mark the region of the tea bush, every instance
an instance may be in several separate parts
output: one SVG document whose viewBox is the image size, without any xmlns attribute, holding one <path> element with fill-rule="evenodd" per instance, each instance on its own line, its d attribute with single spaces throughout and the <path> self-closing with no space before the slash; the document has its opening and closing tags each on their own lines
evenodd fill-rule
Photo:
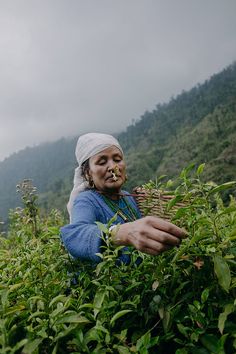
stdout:
<svg viewBox="0 0 236 354">
<path fill-rule="evenodd" d="M 130 249 L 131 261 L 130 265 L 118 264 L 117 259 L 120 248 L 113 249 L 104 236 L 104 251 L 101 255 L 101 262 L 97 265 L 71 260 L 60 243 L 59 228 L 64 222 L 58 211 L 54 210 L 46 217 L 42 217 L 37 207 L 37 193 L 29 181 L 19 187 L 25 207 L 10 212 L 10 227 L 6 239 L 3 234 L 0 240 L 0 266 L 1 270 L 0 289 L 1 300 L 0 307 L 0 353 L 95 353 L 111 353 L 126 354 L 130 353 L 191 354 L 231 354 L 236 353 L 236 200 L 231 197 L 226 205 L 221 198 L 221 192 L 235 187 L 235 182 L 229 182 L 219 186 L 212 183 L 202 183 L 200 177 L 204 166 L 200 165 L 194 174 L 192 165 L 183 170 L 178 180 L 173 183 L 151 182 L 146 184 L 145 188 L 156 187 L 166 189 L 175 186 L 173 192 L 175 197 L 169 204 L 170 209 L 181 199 L 187 201 L 186 205 L 179 209 L 173 218 L 173 222 L 187 230 L 188 235 L 179 248 L 175 248 L 156 257 L 145 255 Z M 108 233 L 108 229 L 99 223 L 103 236 Z"/>
</svg>

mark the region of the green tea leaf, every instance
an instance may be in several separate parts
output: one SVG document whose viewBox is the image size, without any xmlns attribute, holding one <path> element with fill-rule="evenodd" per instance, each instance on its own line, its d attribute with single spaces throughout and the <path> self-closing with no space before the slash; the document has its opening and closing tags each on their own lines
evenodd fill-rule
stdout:
<svg viewBox="0 0 236 354">
<path fill-rule="evenodd" d="M 46 312 L 44 311 L 38 311 L 34 312 L 31 316 L 30 315 L 28 319 L 29 321 L 36 317 L 39 317 L 47 315 L 46 314 Z"/>
<path fill-rule="evenodd" d="M 44 338 L 40 338 L 36 339 L 32 341 L 27 342 L 24 347 L 22 353 L 27 354 L 32 354 L 39 346 L 42 343 L 43 339 Z"/>
<path fill-rule="evenodd" d="M 5 316 L 9 316 L 11 314 L 19 312 L 25 309 L 25 306 L 23 305 L 19 305 L 14 307 L 9 308 L 9 309 L 6 313 L 5 311 Z"/>
<path fill-rule="evenodd" d="M 205 289 L 204 290 L 201 295 L 201 299 L 202 303 L 205 303 L 207 301 L 209 294 L 209 289 L 207 288 Z"/>
<path fill-rule="evenodd" d="M 188 327 L 186 327 L 180 323 L 177 324 L 177 325 L 179 332 L 185 336 L 187 339 L 188 337 Z"/>
<path fill-rule="evenodd" d="M 209 195 L 217 193 L 224 190 L 232 188 L 236 186 L 236 181 L 230 181 L 232 182 L 227 182 L 218 186 L 214 188 L 208 193 Z"/>
<path fill-rule="evenodd" d="M 218 347 L 218 339 L 215 335 L 209 334 L 205 334 L 205 335 L 201 337 L 201 341 L 205 348 L 209 350 L 211 354 L 219 354 Z"/>
<path fill-rule="evenodd" d="M 105 226 L 104 224 L 100 222 L 96 222 L 97 225 L 101 231 L 105 234 L 107 234 L 109 231 L 107 227 L 106 228 L 106 224 Z"/>
<path fill-rule="evenodd" d="M 132 312 L 132 310 L 122 310 L 118 312 L 111 318 L 110 323 L 111 325 L 114 324 L 115 321 L 119 318 L 130 312 Z"/>
<path fill-rule="evenodd" d="M 222 216 L 223 215 L 230 214 L 236 211 L 236 206 L 234 207 L 229 207 L 225 208 L 225 210 L 220 213 L 216 216 L 215 220 Z"/>
<path fill-rule="evenodd" d="M 169 310 L 167 309 L 168 310 L 164 310 L 163 325 L 164 331 L 167 332 L 170 327 L 171 323 L 171 314 Z"/>
<path fill-rule="evenodd" d="M 146 349 L 147 351 L 147 349 L 149 346 L 151 335 L 149 331 L 145 333 L 142 337 L 138 339 L 136 346 L 136 350 L 141 353 L 142 349 Z M 149 353 L 148 352 L 148 351 L 145 352 Z"/>
<path fill-rule="evenodd" d="M 190 163 L 190 165 L 185 168 L 181 171 L 180 177 L 183 178 L 185 178 L 191 170 L 193 170 L 195 166 L 195 163 Z"/>
<path fill-rule="evenodd" d="M 15 284 L 14 284 L 10 286 L 9 287 L 9 293 L 14 291 L 21 287 L 23 284 L 24 286 L 24 282 L 19 283 Z"/>
<path fill-rule="evenodd" d="M 167 206 L 167 210 L 171 209 L 174 205 L 183 199 L 184 198 L 180 195 L 178 195 L 172 199 L 168 204 Z"/>
<path fill-rule="evenodd" d="M 67 298 L 66 296 L 61 294 L 62 295 L 59 295 L 52 299 L 50 303 L 49 302 L 49 307 L 52 307 L 53 304 L 57 302 L 64 302 L 68 299 Z"/>
<path fill-rule="evenodd" d="M 16 343 L 18 344 L 16 344 L 11 352 L 14 353 L 16 352 L 27 343 L 28 340 L 27 339 L 23 339 L 20 341 Z"/>
<path fill-rule="evenodd" d="M 107 295 L 107 291 L 100 291 L 102 292 L 97 292 L 95 295 L 94 301 L 93 306 L 94 304 L 94 316 L 96 317 L 98 313 L 99 313 L 105 297 Z"/>
<path fill-rule="evenodd" d="M 174 353 L 177 354 L 189 354 L 188 350 L 184 348 L 180 348 L 182 349 L 176 349 L 178 350 Z"/>
<path fill-rule="evenodd" d="M 219 282 L 220 286 L 227 292 L 229 291 L 229 289 L 231 281 L 231 276 L 229 267 L 227 263 L 221 256 L 217 255 L 216 254 L 213 258 L 214 264 L 214 270 Z"/>
<path fill-rule="evenodd" d="M 225 322 L 227 319 L 228 315 L 232 313 L 233 312 L 235 307 L 234 304 L 227 304 L 224 309 L 224 312 L 219 315 L 218 323 L 218 327 L 221 334 L 223 334 L 225 323 Z"/>
<path fill-rule="evenodd" d="M 200 165 L 199 166 L 197 169 L 197 173 L 198 175 L 202 174 L 203 171 L 205 167 L 205 163 L 204 163 Z"/>
<path fill-rule="evenodd" d="M 120 345 L 116 345 L 115 344 L 114 349 L 117 349 L 119 354 L 130 354 L 130 352 L 128 348 Z"/>
<path fill-rule="evenodd" d="M 82 316 L 79 314 L 74 314 L 70 315 L 66 315 L 56 321 L 58 324 L 61 323 L 72 323 L 83 324 L 87 324 L 91 322 L 91 321 L 86 318 L 87 317 Z"/>
<path fill-rule="evenodd" d="M 85 337 L 84 342 L 86 345 L 90 343 L 92 341 L 94 341 L 99 342 L 100 340 L 99 332 L 97 331 L 95 327 L 92 328 L 86 333 Z"/>
</svg>

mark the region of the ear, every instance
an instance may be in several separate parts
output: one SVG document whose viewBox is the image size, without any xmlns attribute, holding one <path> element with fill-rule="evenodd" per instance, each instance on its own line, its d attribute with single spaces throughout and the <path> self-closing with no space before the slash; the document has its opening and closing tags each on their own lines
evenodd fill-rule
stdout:
<svg viewBox="0 0 236 354">
<path fill-rule="evenodd" d="M 86 180 L 92 179 L 91 178 L 91 174 L 89 169 L 87 169 L 85 173 Z"/>
</svg>

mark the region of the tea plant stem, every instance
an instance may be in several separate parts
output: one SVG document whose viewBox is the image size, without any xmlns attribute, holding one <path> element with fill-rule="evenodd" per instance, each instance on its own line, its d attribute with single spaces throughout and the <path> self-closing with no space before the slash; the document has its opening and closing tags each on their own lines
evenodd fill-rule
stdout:
<svg viewBox="0 0 236 354">
<path fill-rule="evenodd" d="M 219 234 L 218 229 L 216 222 L 216 218 L 213 217 L 213 225 L 214 233 L 218 241 L 221 241 L 221 238 Z"/>
<path fill-rule="evenodd" d="M 161 321 L 161 320 L 160 318 L 148 332 L 150 332 L 150 333 L 158 326 Z"/>
<path fill-rule="evenodd" d="M 37 239 L 38 234 L 37 221 L 35 214 L 33 217 L 32 224 L 33 234 Z"/>
<path fill-rule="evenodd" d="M 40 280 L 42 288 L 42 291 L 45 298 L 45 286 L 43 278 L 42 268 L 41 261 L 39 264 L 39 268 Z"/>
</svg>

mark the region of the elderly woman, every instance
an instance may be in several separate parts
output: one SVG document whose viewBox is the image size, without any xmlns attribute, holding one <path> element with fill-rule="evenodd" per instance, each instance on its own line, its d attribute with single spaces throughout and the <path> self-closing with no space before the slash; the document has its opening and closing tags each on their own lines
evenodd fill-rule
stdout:
<svg viewBox="0 0 236 354">
<path fill-rule="evenodd" d="M 76 157 L 79 164 L 75 171 L 74 182 L 74 187 L 71 193 L 68 205 L 68 210 L 70 217 L 70 224 L 61 228 L 61 238 L 67 250 L 73 257 L 94 262 L 98 262 L 102 259 L 95 254 L 102 252 L 102 247 L 103 243 L 100 230 L 96 223 L 97 221 L 106 224 L 116 213 L 117 217 L 110 230 L 111 242 L 116 246 L 131 246 L 142 252 L 152 255 L 157 255 L 164 251 L 180 244 L 181 240 L 185 235 L 184 231 L 176 226 L 166 221 L 153 216 L 142 217 L 134 199 L 125 191 L 121 189 L 126 179 L 126 166 L 122 149 L 118 141 L 111 135 L 95 133 L 89 133 L 79 137 L 76 148 Z M 119 259 L 125 263 L 129 263 L 129 255 L 123 252 Z"/>
</svg>

